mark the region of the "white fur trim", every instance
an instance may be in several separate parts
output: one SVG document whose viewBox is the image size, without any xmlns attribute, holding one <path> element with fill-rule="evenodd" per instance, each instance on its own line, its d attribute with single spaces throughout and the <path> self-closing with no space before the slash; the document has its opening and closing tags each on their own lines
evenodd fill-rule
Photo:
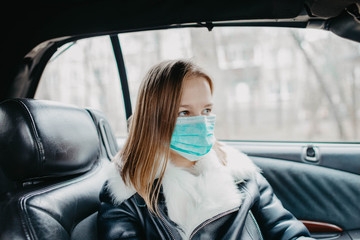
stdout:
<svg viewBox="0 0 360 240">
<path fill-rule="evenodd" d="M 225 167 L 220 161 L 213 149 L 205 157 L 198 161 L 192 169 L 184 169 L 174 166 L 169 160 L 164 176 L 162 184 L 166 201 L 169 217 L 180 226 L 184 231 L 183 237 L 188 238 L 193 230 L 200 224 L 206 220 L 218 214 L 241 205 L 242 201 L 242 195 L 234 182 L 240 182 L 252 178 L 258 170 L 258 169 L 246 155 L 227 145 L 223 145 L 221 149 L 225 150 L 227 163 Z M 136 192 L 134 188 L 125 184 L 119 173 L 114 166 L 108 181 L 108 188 L 114 203 L 118 205 L 135 194 Z"/>
<path fill-rule="evenodd" d="M 243 181 L 252 177 L 257 169 L 250 159 L 244 154 L 239 152 L 233 148 L 224 146 L 223 149 L 227 156 L 227 165 L 225 166 L 220 162 L 214 150 L 212 150 L 203 158 L 196 163 L 192 169 L 187 169 L 176 167 L 169 161 L 163 180 L 163 188 L 169 217 L 180 226 L 183 231 L 183 238 L 188 239 L 193 231 L 198 225 L 216 215 L 226 211 L 240 206 L 242 202 L 242 194 L 235 183 Z"/>
<path fill-rule="evenodd" d="M 260 170 L 247 155 L 230 146 L 226 145 L 223 145 L 222 148 L 225 151 L 226 155 L 227 163 L 227 167 L 230 168 L 231 173 L 237 183 L 254 177 L 255 173 L 260 172 Z"/>
<path fill-rule="evenodd" d="M 134 188 L 126 185 L 121 177 L 114 164 L 112 162 L 113 168 L 111 172 L 110 171 L 110 176 L 108 180 L 107 187 L 112 198 L 113 202 L 115 205 L 119 205 L 124 201 L 134 195 L 136 192 Z"/>
</svg>

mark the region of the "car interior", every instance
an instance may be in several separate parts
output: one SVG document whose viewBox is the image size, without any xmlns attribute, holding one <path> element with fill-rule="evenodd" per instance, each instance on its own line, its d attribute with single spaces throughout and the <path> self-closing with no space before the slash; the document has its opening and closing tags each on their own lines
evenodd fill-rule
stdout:
<svg viewBox="0 0 360 240">
<path fill-rule="evenodd" d="M 118 148 L 114 137 L 111 132 L 106 118 L 100 113 L 94 110 L 77 108 L 52 102 L 28 99 L 12 99 L 2 103 L 0 113 L 2 124 L 2 132 L 12 136 L 13 141 L 7 141 L 1 151 L 2 159 L 2 184 L 2 201 L 5 194 L 7 200 L 1 204 L 1 238 L 6 239 L 97 239 L 96 228 L 96 219 L 99 200 L 98 199 L 99 192 L 106 179 L 111 157 L 117 152 Z"/>
<path fill-rule="evenodd" d="M 132 109 L 125 64 L 117 34 L 135 32 L 184 28 L 203 28 L 210 31 L 214 28 L 229 27 L 276 27 L 321 29 L 353 42 L 360 43 L 360 0 L 290 0 L 226 1 L 113 1 L 81 0 L 76 2 L 44 1 L 9 3 L 8 9 L 13 13 L 5 18 L 3 53 L 3 66 L 0 94 L 0 239 L 98 239 L 96 225 L 100 190 L 107 178 L 112 159 L 121 148 L 122 139 L 116 137 L 105 113 L 98 109 L 81 107 L 55 101 L 35 99 L 35 94 L 45 67 L 58 49 L 71 42 L 97 36 L 109 36 L 114 50 L 120 82 L 125 112 L 123 116 L 125 121 L 132 115 Z M 222 141 L 247 154 L 260 168 L 284 206 L 305 224 L 314 238 L 328 240 L 332 239 L 351 240 L 360 239 L 360 146 L 358 141 L 345 142 L 267 141 L 238 141 L 225 139 Z"/>
</svg>

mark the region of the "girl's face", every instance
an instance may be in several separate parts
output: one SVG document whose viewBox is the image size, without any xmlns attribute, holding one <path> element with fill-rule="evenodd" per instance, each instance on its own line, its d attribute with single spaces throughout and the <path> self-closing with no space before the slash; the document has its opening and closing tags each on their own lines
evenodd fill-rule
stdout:
<svg viewBox="0 0 360 240">
<path fill-rule="evenodd" d="M 178 113 L 178 117 L 187 117 L 205 115 L 210 115 L 213 107 L 212 96 L 210 86 L 208 82 L 204 77 L 193 76 L 184 80 L 183 85 L 183 90 L 181 98 L 180 105 Z"/>
</svg>

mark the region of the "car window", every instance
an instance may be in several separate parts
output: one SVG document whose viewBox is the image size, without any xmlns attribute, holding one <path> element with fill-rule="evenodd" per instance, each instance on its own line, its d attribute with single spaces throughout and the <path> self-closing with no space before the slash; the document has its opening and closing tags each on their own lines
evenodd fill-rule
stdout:
<svg viewBox="0 0 360 240">
<path fill-rule="evenodd" d="M 215 28 L 211 31 L 202 28 L 176 29 L 119 34 L 127 71 L 132 101 L 134 106 L 139 85 L 146 71 L 153 65 L 161 60 L 179 58 L 191 58 L 208 72 L 215 82 L 214 103 L 214 110 L 217 115 L 216 132 L 217 138 L 223 140 L 294 141 L 358 142 L 360 138 L 360 102 L 358 98 L 360 89 L 360 44 L 340 38 L 329 32 L 309 29 L 304 30 L 280 28 L 227 28 Z"/>
<path fill-rule="evenodd" d="M 139 85 L 147 70 L 156 63 L 165 59 L 188 58 L 193 60 L 207 71 L 214 81 L 214 111 L 217 116 L 216 135 L 219 140 L 286 141 L 360 142 L 360 106 L 358 97 L 360 89 L 360 44 L 340 38 L 329 32 L 309 29 L 223 27 L 210 30 L 203 28 L 172 29 L 118 34 L 125 62 L 128 77 L 132 106 L 135 106 Z M 35 98 L 48 99 L 70 103 L 85 107 L 89 106 L 103 111 L 108 117 L 117 137 L 126 136 L 126 125 L 123 99 L 115 60 L 109 36 L 85 39 L 65 45 L 56 52 L 44 71 Z"/>
<path fill-rule="evenodd" d="M 81 107 L 89 107 L 103 111 L 107 117 L 110 124 L 117 137 L 126 136 L 127 133 L 125 113 L 118 71 L 110 39 L 107 35 L 106 36 L 85 39 L 70 43 L 63 46 L 55 53 L 48 63 L 41 78 L 34 98 L 58 101 L 75 105 Z"/>
</svg>

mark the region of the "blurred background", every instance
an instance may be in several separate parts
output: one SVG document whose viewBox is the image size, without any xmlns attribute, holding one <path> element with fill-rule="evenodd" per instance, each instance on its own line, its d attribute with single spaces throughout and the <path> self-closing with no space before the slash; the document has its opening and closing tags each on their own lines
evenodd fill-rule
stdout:
<svg viewBox="0 0 360 240">
<path fill-rule="evenodd" d="M 199 65 L 212 77 L 215 86 L 214 99 L 214 111 L 217 116 L 216 135 L 219 140 L 280 141 L 345 142 L 360 142 L 360 103 L 359 99 L 360 87 L 360 44 L 337 37 L 329 32 L 309 29 L 249 28 L 224 27 L 214 29 L 209 32 L 206 28 L 175 29 L 119 34 L 120 42 L 125 62 L 133 109 L 136 103 L 137 93 L 140 82 L 150 67 L 165 59 L 189 58 Z M 35 98 L 59 101 L 83 107 L 89 107 L 102 110 L 107 116 L 117 137 L 126 137 L 127 133 L 123 98 L 115 59 L 109 36 L 102 36 L 69 43 L 59 48 L 50 61 L 43 74 Z"/>
</svg>

